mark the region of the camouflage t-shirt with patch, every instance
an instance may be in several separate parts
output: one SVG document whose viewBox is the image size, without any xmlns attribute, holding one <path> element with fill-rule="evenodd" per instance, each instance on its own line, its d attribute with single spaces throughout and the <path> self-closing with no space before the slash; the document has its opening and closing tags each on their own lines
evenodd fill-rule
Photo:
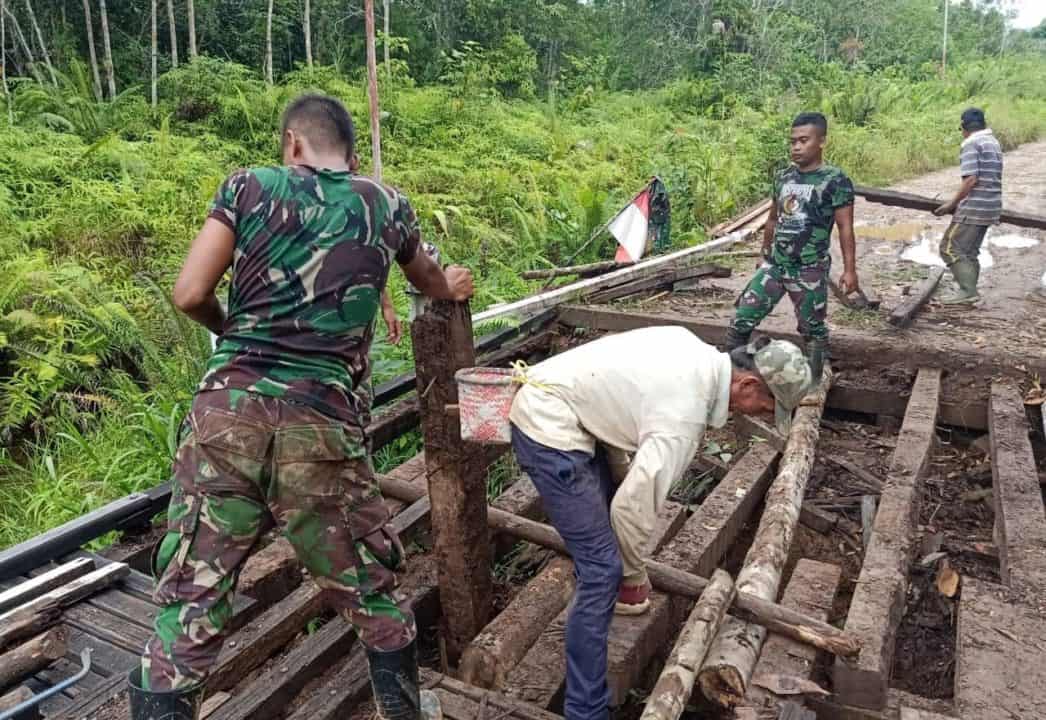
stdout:
<svg viewBox="0 0 1046 720">
<path fill-rule="evenodd" d="M 208 214 L 234 230 L 235 246 L 227 318 L 199 391 L 233 388 L 304 403 L 326 414 L 353 423 L 365 424 L 370 402 L 365 383 L 369 380 L 369 351 L 380 300 L 393 260 L 404 266 L 414 258 L 420 243 L 420 232 L 414 212 L 405 196 L 368 178 L 341 171 L 295 166 L 256 168 L 235 172 L 219 187 Z"/>
<path fill-rule="evenodd" d="M 803 266 L 819 264 L 829 257 L 830 243 L 835 210 L 854 203 L 854 191 L 852 181 L 836 166 L 824 165 L 812 172 L 801 172 L 793 165 L 777 174 L 774 182 L 773 195 L 776 204 L 777 216 L 772 257 L 773 262 L 780 265 Z"/>
</svg>

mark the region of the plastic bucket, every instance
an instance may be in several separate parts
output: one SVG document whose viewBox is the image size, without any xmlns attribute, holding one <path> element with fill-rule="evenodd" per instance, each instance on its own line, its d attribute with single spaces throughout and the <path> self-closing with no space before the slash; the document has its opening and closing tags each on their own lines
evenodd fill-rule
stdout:
<svg viewBox="0 0 1046 720">
<path fill-rule="evenodd" d="M 517 379 L 518 375 L 515 370 L 502 368 L 471 367 L 458 370 L 455 375 L 458 391 L 459 416 L 462 440 L 484 444 L 507 444 L 511 442 L 509 415 L 514 396 L 520 385 Z"/>
</svg>

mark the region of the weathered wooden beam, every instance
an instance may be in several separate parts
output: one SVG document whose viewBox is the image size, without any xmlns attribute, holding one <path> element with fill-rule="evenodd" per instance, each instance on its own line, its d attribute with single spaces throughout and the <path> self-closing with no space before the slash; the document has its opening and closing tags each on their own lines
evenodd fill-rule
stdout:
<svg viewBox="0 0 1046 720">
<path fill-rule="evenodd" d="M 595 303 L 604 303 L 630 296 L 663 288 L 671 287 L 674 283 L 708 277 L 726 278 L 731 276 L 732 272 L 729 268 L 712 264 L 702 264 L 675 269 L 666 269 L 661 272 L 650 277 L 631 281 L 582 295 L 585 301 Z"/>
<path fill-rule="evenodd" d="M 821 420 L 833 374 L 827 364 L 820 384 L 796 411 L 776 476 L 767 493 L 765 507 L 754 538 L 736 582 L 738 591 L 769 602 L 776 599 L 797 526 L 809 476 L 813 467 Z M 760 625 L 732 623 L 720 631 L 698 677 L 705 697 L 723 707 L 734 707 L 743 701 L 766 636 L 766 629 Z"/>
<path fill-rule="evenodd" d="M 833 674 L 836 695 L 842 704 L 877 709 L 885 707 L 893 663 L 896 634 L 904 611 L 908 582 L 908 571 L 916 533 L 921 494 L 921 478 L 928 464 L 935 438 L 941 375 L 940 369 L 923 369 L 918 374 L 880 499 L 872 534 L 845 624 L 845 633 L 860 640 L 862 648 L 857 658 L 850 661 L 836 659 Z"/>
<path fill-rule="evenodd" d="M 29 700 L 33 697 L 33 693 L 27 686 L 22 686 L 4 695 L 0 696 L 0 712 L 5 712 Z M 31 717 L 39 717 L 39 710 Z M 24 720 L 20 715 L 16 720 Z"/>
<path fill-rule="evenodd" d="M 709 585 L 695 605 L 656 684 L 648 697 L 641 720 L 677 720 L 689 702 L 697 675 L 713 641 L 719 631 L 735 592 L 733 581 L 727 573 L 721 570 L 715 570 Z"/>
<path fill-rule="evenodd" d="M 864 186 L 854 186 L 855 194 L 873 203 L 931 212 L 941 205 L 941 200 L 914 194 Z M 1038 229 L 1046 229 L 1046 217 L 1032 214 L 1003 209 L 1000 222 L 1012 225 Z"/>
<path fill-rule="evenodd" d="M 44 594 L 29 602 L 0 615 L 0 650 L 17 641 L 40 632 L 57 622 L 61 615 L 62 609 L 108 586 L 117 580 L 128 575 L 130 569 L 124 564 L 111 564 L 88 573 Z"/>
<path fill-rule="evenodd" d="M 773 203 L 772 199 L 765 199 L 741 212 L 739 215 L 715 226 L 709 232 L 709 237 L 718 237 L 741 228 L 765 214 L 769 211 Z"/>
<path fill-rule="evenodd" d="M 888 322 L 895 327 L 905 327 L 911 322 L 915 315 L 926 303 L 932 296 L 944 273 L 944 268 L 935 267 L 930 269 L 927 278 L 914 287 L 906 300 L 892 311 L 888 318 Z"/>
<path fill-rule="evenodd" d="M 552 278 L 575 275 L 583 277 L 597 275 L 614 270 L 634 265 L 634 263 L 628 262 L 621 263 L 611 260 L 570 266 L 524 271 L 520 275 L 521 279 L 528 280 Z"/>
<path fill-rule="evenodd" d="M 61 627 L 50 629 L 12 648 L 0 655 L 0 691 L 25 678 L 36 673 L 55 661 L 64 657 L 67 650 L 65 633 Z"/>
<path fill-rule="evenodd" d="M 336 673 L 314 692 L 308 694 L 292 713 L 287 716 L 287 720 L 339 720 L 351 716 L 352 712 L 372 691 L 366 652 L 358 645 L 341 664 Z"/>
<path fill-rule="evenodd" d="M 472 323 L 467 303 L 437 301 L 430 304 L 426 312 L 412 323 L 411 332 L 416 361 L 417 385 L 421 408 L 435 553 L 438 565 L 448 653 L 451 661 L 456 663 L 465 647 L 486 625 L 491 608 L 492 586 L 491 566 L 492 556 L 487 519 L 486 487 L 487 467 L 478 451 L 462 443 L 459 419 L 444 412 L 445 405 L 458 403 L 458 394 L 454 374 L 457 370 L 476 365 L 472 339 Z"/>
<path fill-rule="evenodd" d="M 34 599 L 40 595 L 63 585 L 72 580 L 82 576 L 95 568 L 95 562 L 89 558 L 78 558 L 54 568 L 1 592 L 0 593 L 0 613 L 5 612 L 15 607 Z"/>
<path fill-rule="evenodd" d="M 289 594 L 302 583 L 302 566 L 293 547 L 287 539 L 281 535 L 263 549 L 251 555 L 244 566 L 237 584 L 237 591 L 253 598 L 268 606 Z"/>
<path fill-rule="evenodd" d="M 1046 591 L 1046 513 L 1039 484 L 1037 468 L 1029 437 L 1030 428 L 1019 388 L 1005 381 L 992 384 L 989 415 L 991 463 L 995 512 L 995 541 L 999 549 L 1000 575 L 1005 584 L 1036 593 Z"/>
<path fill-rule="evenodd" d="M 772 633 L 764 644 L 744 704 L 762 709 L 778 707 L 782 699 L 760 686 L 759 681 L 761 677 L 775 674 L 805 678 L 810 678 L 815 666 L 817 651 L 810 647 Z M 780 601 L 782 605 L 810 615 L 824 621 L 828 620 L 841 578 L 841 567 L 803 558 L 797 562 Z"/>
<path fill-rule="evenodd" d="M 422 684 L 437 691 L 446 690 L 468 699 L 478 704 L 477 711 L 467 715 L 460 720 L 482 720 L 482 713 L 478 711 L 485 705 L 492 718 L 507 717 L 519 720 L 561 720 L 560 716 L 550 713 L 543 709 L 501 693 L 475 687 L 443 674 L 438 674 L 426 669 L 421 669 Z"/>
</svg>

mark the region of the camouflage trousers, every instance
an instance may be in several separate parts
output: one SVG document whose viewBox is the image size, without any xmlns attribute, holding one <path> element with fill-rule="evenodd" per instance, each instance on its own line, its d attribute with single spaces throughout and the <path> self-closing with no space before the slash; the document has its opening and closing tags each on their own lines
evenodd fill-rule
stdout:
<svg viewBox="0 0 1046 720">
<path fill-rule="evenodd" d="M 397 592 L 396 572 L 405 556 L 375 481 L 361 429 L 336 420 L 303 405 L 236 390 L 199 392 L 188 415 L 173 467 L 173 492 L 168 515 L 168 530 L 154 555 L 155 599 L 162 606 L 142 659 L 143 686 L 154 691 L 182 690 L 201 683 L 218 656 L 231 615 L 230 598 L 243 565 L 261 536 L 278 526 L 331 604 L 351 622 L 365 645 L 380 650 L 395 650 L 412 640 L 416 632 L 413 615 Z"/>
<path fill-rule="evenodd" d="M 829 332 L 826 320 L 829 269 L 830 262 L 817 265 L 798 267 L 789 267 L 771 263 L 764 263 L 750 281 L 735 303 L 737 309 L 732 325 L 735 332 L 747 337 L 775 307 L 786 292 L 793 304 L 798 323 L 798 332 L 807 340 L 816 339 L 827 340 Z"/>
</svg>

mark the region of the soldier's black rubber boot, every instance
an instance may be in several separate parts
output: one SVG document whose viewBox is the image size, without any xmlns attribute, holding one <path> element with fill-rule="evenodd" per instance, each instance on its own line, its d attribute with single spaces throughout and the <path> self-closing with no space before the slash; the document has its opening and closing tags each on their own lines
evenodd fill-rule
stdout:
<svg viewBox="0 0 1046 720">
<path fill-rule="evenodd" d="M 189 689 L 165 692 L 154 692 L 141 689 L 141 667 L 131 670 L 128 676 L 128 689 L 131 720 L 198 720 L 203 697 L 203 685 L 198 685 Z"/>
<path fill-rule="evenodd" d="M 409 644 L 399 650 L 385 651 L 366 648 L 374 698 L 379 717 L 385 720 L 442 720 L 442 713 L 439 700 L 435 693 L 419 689 L 416 641 L 412 640 Z"/>
<path fill-rule="evenodd" d="M 726 338 L 726 350 L 728 353 L 737 348 L 745 346 L 749 343 L 750 335 L 741 332 L 732 327 L 727 329 Z"/>
<path fill-rule="evenodd" d="M 812 339 L 807 342 L 808 363 L 811 371 L 812 387 L 818 387 L 822 379 L 825 358 L 827 354 L 828 344 L 827 339 Z"/>
</svg>

